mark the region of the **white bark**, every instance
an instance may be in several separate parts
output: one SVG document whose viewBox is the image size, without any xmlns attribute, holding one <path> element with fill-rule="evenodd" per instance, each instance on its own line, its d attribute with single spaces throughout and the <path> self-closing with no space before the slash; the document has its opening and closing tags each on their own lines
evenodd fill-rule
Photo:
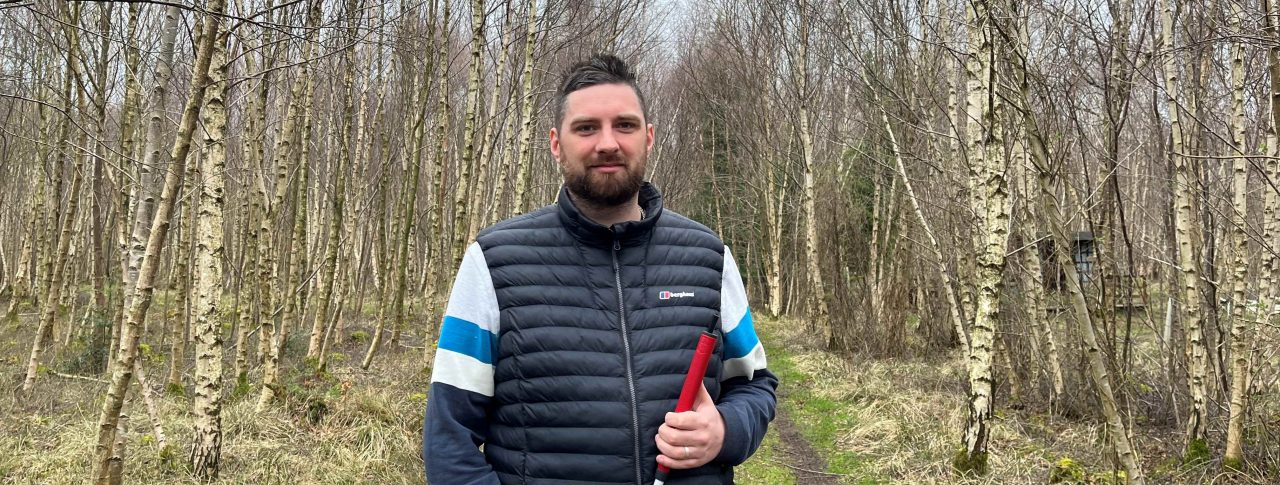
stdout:
<svg viewBox="0 0 1280 485">
<path fill-rule="evenodd" d="M 534 86 L 534 73 L 533 68 L 535 40 L 537 36 L 538 24 L 537 0 L 529 0 L 526 9 L 526 23 L 522 85 L 521 120 L 523 120 L 517 158 L 516 190 L 511 213 L 511 216 L 528 210 L 527 193 L 530 182 L 532 159 L 531 155 L 533 132 L 536 120 L 533 111 L 536 94 L 533 90 Z"/>
<path fill-rule="evenodd" d="M 1178 262 L 1181 272 L 1181 292 L 1183 299 L 1183 317 L 1187 347 L 1188 383 L 1191 399 L 1185 438 L 1189 447 L 1204 440 L 1207 421 L 1206 373 L 1208 362 L 1202 326 L 1202 310 L 1199 269 L 1199 251 L 1195 244 L 1198 228 L 1194 222 L 1195 198 L 1192 188 L 1196 183 L 1192 173 L 1191 160 L 1184 156 L 1186 136 L 1181 123 L 1179 68 L 1176 61 L 1178 55 L 1174 50 L 1174 24 L 1175 0 L 1164 0 L 1161 19 L 1162 31 L 1162 49 L 1166 54 L 1164 65 L 1165 88 L 1173 145 L 1171 154 L 1176 174 L 1174 189 L 1175 232 L 1178 249 Z"/>
<path fill-rule="evenodd" d="M 804 214 L 804 239 L 807 274 L 809 285 L 808 294 L 810 325 L 823 341 L 829 341 L 833 334 L 825 286 L 823 280 L 819 255 L 817 221 L 815 198 L 815 143 L 812 116 L 809 67 L 809 49 L 810 35 L 808 23 L 812 21 L 812 12 L 807 11 L 803 3 L 799 15 L 799 37 L 792 58 L 792 76 L 797 98 L 798 135 L 803 157 L 803 183 L 801 198 Z"/>
<path fill-rule="evenodd" d="M 203 21 L 200 45 L 196 49 L 198 54 L 193 69 L 191 87 L 171 153 L 172 164 L 169 168 L 140 269 L 134 299 L 130 304 L 127 323 L 122 329 L 121 342 L 111 380 L 98 422 L 99 433 L 95 451 L 96 456 L 95 479 L 97 483 L 106 483 L 110 478 L 111 451 L 128 384 L 131 380 L 137 355 L 137 346 L 153 293 L 153 281 L 157 271 L 176 197 L 180 186 L 186 158 L 191 146 L 191 140 L 207 83 L 207 77 L 211 56 L 211 48 L 220 26 L 225 4 L 224 0 L 210 0 Z"/>
<path fill-rule="evenodd" d="M 65 129 L 60 136 L 61 157 L 74 159 L 72 170 L 73 179 L 68 198 L 68 207 L 65 214 L 61 219 L 61 236 L 57 238 L 58 246 L 48 257 L 48 263 L 51 269 L 41 311 L 39 324 L 34 338 L 22 389 L 25 394 L 31 390 L 37 376 L 41 359 L 47 343 L 53 336 L 54 322 L 60 303 L 64 279 L 70 279 L 66 275 L 73 230 L 77 218 L 83 174 L 84 158 L 74 153 L 69 140 L 70 129 Z M 81 74 L 77 62 L 69 62 L 64 76 L 63 87 L 65 112 L 71 113 L 73 79 L 79 79 Z M 66 28 L 71 55 L 75 57 L 80 56 L 78 20 L 69 14 L 67 21 L 73 25 Z M 85 111 L 84 93 L 81 89 L 78 98 L 81 112 Z M 60 172 L 65 169 L 57 162 L 53 169 Z M 86 137 L 82 135 L 79 145 L 84 146 Z M 54 195 L 55 200 L 59 195 L 55 190 Z"/>
<path fill-rule="evenodd" d="M 203 182 L 199 189 L 200 202 L 195 237 L 197 242 L 195 253 L 192 312 L 195 318 L 192 333 L 196 366 L 193 385 L 192 415 L 193 435 L 188 461 L 195 475 L 205 479 L 216 478 L 218 474 L 222 439 L 220 416 L 223 374 L 222 323 L 218 313 L 221 306 L 222 266 L 224 257 L 223 234 L 226 111 L 225 104 L 227 66 L 225 49 L 226 37 L 222 36 L 215 43 L 212 63 L 216 66 L 210 77 L 211 88 L 206 92 L 202 122 L 206 129 L 206 156 L 202 159 L 199 170 Z"/>
<path fill-rule="evenodd" d="M 299 128 L 299 118 L 308 117 L 314 88 L 314 77 L 311 73 L 310 60 L 315 49 L 322 13 L 322 1 L 313 0 L 308 8 L 307 31 L 301 55 L 303 62 L 299 64 L 297 76 L 291 89 L 291 100 L 275 144 L 274 161 L 276 179 L 274 197 L 266 208 L 266 213 L 259 229 L 260 276 L 266 276 L 259 289 L 260 293 L 261 329 L 258 349 L 263 368 L 262 381 L 257 407 L 260 412 L 272 402 L 278 393 L 280 336 L 281 325 L 290 323 L 282 317 L 277 325 L 273 293 L 284 301 L 283 306 L 288 306 L 294 289 L 286 281 L 291 279 L 288 267 L 280 267 L 271 249 L 276 218 L 281 212 L 289 186 L 290 161 L 294 159 L 294 150 L 305 150 L 306 147 L 294 147 L 293 140 Z"/>
<path fill-rule="evenodd" d="M 965 15 L 969 20 L 969 51 L 965 62 L 967 78 L 966 110 L 967 116 L 966 147 L 971 185 L 970 204 L 977 221 L 974 306 L 968 356 L 969 393 L 968 398 L 968 417 L 963 435 L 963 454 L 967 461 L 960 469 L 985 475 L 993 393 L 992 357 L 999 318 L 999 306 L 1005 250 L 1009 229 L 1008 190 L 1001 138 L 1000 107 L 998 97 L 991 96 L 997 85 L 993 35 L 995 15 L 988 1 L 976 1 L 968 4 Z"/>
<path fill-rule="evenodd" d="M 129 237 L 127 270 L 124 274 L 123 287 L 125 291 L 125 308 L 130 308 L 134 295 L 134 290 L 145 253 L 155 211 L 158 167 L 162 167 L 166 155 L 161 144 L 162 128 L 165 121 L 167 104 L 169 96 L 168 87 L 171 76 L 178 26 L 182 14 L 179 6 L 170 6 L 165 11 L 165 19 L 162 27 L 160 51 L 150 94 L 150 108 L 146 115 L 146 130 L 142 163 L 137 166 L 139 182 L 132 198 L 135 202 L 134 225 Z M 113 355 L 118 343 L 113 341 Z"/>
<path fill-rule="evenodd" d="M 484 44 L 485 9 L 484 0 L 471 0 L 471 68 L 468 79 L 466 104 L 464 118 L 462 155 L 459 164 L 459 176 L 454 194 L 453 249 L 453 268 L 459 264 L 467 242 L 475 236 L 468 223 L 471 189 L 473 183 L 471 170 L 476 149 L 476 120 L 479 102 L 480 80 L 482 68 L 482 55 Z"/>
</svg>

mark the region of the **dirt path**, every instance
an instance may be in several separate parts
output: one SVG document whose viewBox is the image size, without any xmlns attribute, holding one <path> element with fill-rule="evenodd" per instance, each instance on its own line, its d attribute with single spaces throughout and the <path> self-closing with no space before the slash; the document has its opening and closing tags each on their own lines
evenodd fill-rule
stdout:
<svg viewBox="0 0 1280 485">
<path fill-rule="evenodd" d="M 785 411 L 780 408 L 771 426 L 772 430 L 779 437 L 780 445 L 776 451 L 779 455 L 780 463 L 791 470 L 798 484 L 834 485 L 839 483 L 838 477 L 826 472 L 827 466 L 825 459 L 818 453 L 804 437 Z M 784 388 L 779 394 L 779 401 L 785 400 L 788 394 Z"/>
</svg>

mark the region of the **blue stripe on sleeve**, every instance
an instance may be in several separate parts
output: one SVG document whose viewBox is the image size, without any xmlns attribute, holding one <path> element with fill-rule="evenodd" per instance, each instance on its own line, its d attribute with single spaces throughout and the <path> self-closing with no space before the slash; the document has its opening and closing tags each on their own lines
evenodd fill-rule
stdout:
<svg viewBox="0 0 1280 485">
<path fill-rule="evenodd" d="M 741 358 L 748 355 L 759 342 L 758 337 L 754 329 L 752 315 L 749 307 L 736 327 L 725 335 L 725 359 Z"/>
<path fill-rule="evenodd" d="M 492 365 L 494 361 L 495 341 L 494 335 L 473 322 L 450 316 L 445 316 L 442 326 L 439 348 L 448 350 L 469 356 L 483 363 Z"/>
</svg>

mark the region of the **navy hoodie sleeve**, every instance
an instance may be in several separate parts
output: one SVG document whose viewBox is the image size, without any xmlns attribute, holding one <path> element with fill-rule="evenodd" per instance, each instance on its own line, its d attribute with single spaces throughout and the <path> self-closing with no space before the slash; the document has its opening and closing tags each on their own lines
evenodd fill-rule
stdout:
<svg viewBox="0 0 1280 485">
<path fill-rule="evenodd" d="M 499 480 L 479 448 L 487 440 L 489 407 L 493 394 L 494 362 L 498 328 L 498 310 L 496 296 L 484 256 L 478 244 L 472 243 L 465 253 L 446 308 L 434 361 L 432 377 L 423 430 L 423 459 L 428 483 L 443 484 L 498 484 Z"/>
<path fill-rule="evenodd" d="M 747 460 L 758 448 L 775 414 L 778 379 L 768 370 L 764 349 L 755 331 L 744 285 L 737 266 L 727 246 L 726 248 L 721 293 L 721 328 L 725 336 L 721 394 L 715 405 L 725 421 L 725 434 L 723 446 L 716 460 L 729 465 L 737 465 Z"/>
</svg>

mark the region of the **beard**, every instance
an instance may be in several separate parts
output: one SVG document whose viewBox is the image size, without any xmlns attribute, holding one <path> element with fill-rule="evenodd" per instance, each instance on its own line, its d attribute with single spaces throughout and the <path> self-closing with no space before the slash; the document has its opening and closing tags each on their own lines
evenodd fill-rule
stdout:
<svg viewBox="0 0 1280 485">
<path fill-rule="evenodd" d="M 593 170 L 583 162 L 583 170 L 564 169 L 563 173 L 567 188 L 583 202 L 598 207 L 613 207 L 627 203 L 638 193 L 643 182 L 645 167 L 645 161 L 643 157 L 636 163 L 623 165 L 623 170 L 613 173 L 601 173 Z M 622 160 L 611 158 L 610 162 Z"/>
</svg>

